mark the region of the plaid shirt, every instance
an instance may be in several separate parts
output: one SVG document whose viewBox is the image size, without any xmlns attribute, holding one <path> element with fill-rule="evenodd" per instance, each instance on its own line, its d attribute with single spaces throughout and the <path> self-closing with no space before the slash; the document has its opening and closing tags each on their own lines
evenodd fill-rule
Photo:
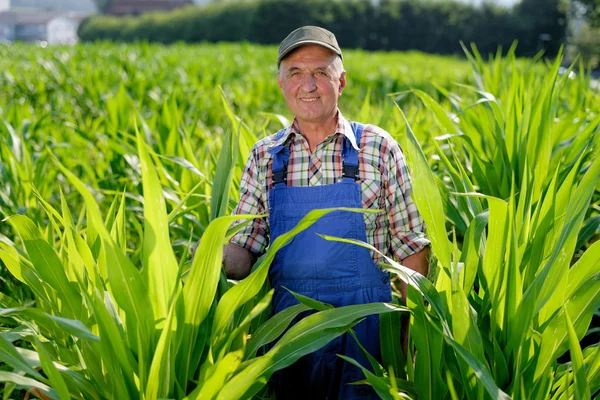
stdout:
<svg viewBox="0 0 600 400">
<path fill-rule="evenodd" d="M 336 132 L 325 139 L 311 153 L 308 142 L 301 134 L 296 119 L 277 141 L 274 134 L 255 144 L 245 166 L 240 185 L 240 200 L 233 214 L 265 214 L 269 209 L 268 192 L 272 187 L 272 155 L 267 152 L 270 148 L 284 144 L 290 145 L 287 179 L 288 186 L 316 186 L 336 183 L 341 180 L 342 172 L 341 152 L 343 136 L 347 136 L 355 148 L 359 149 L 359 171 L 363 209 L 381 209 L 380 213 L 364 214 L 367 241 L 382 253 L 400 260 L 419 251 L 430 242 L 424 235 L 424 223 L 411 197 L 412 188 L 404 156 L 397 142 L 385 130 L 373 125 L 366 125 L 358 147 L 349 121 L 338 112 L 338 120 Z M 232 238 L 231 242 L 247 249 L 257 255 L 263 254 L 269 243 L 269 222 L 267 217 L 252 221 Z M 370 252 L 375 262 L 383 261 L 378 254 Z"/>
</svg>

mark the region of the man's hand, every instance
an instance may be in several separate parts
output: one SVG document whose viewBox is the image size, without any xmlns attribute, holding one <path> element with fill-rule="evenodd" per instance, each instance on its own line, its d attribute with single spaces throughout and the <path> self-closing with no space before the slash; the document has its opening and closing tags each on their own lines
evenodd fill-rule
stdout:
<svg viewBox="0 0 600 400">
<path fill-rule="evenodd" d="M 255 255 L 246 249 L 235 244 L 229 244 L 224 246 L 223 257 L 223 261 L 227 277 L 231 279 L 240 280 L 246 278 L 250 273 L 252 267 L 258 258 Z"/>
<path fill-rule="evenodd" d="M 225 268 L 226 276 L 231 279 L 239 280 L 243 279 L 249 275 L 253 266 L 257 259 L 255 255 L 243 247 L 233 244 L 224 245 L 223 254 L 223 263 Z M 200 239 L 193 248 L 192 253 L 192 259 L 193 259 L 201 241 Z"/>
</svg>

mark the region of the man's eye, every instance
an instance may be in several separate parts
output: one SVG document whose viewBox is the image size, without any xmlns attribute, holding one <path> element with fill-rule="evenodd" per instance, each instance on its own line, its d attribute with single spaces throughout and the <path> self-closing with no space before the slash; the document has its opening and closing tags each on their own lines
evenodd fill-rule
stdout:
<svg viewBox="0 0 600 400">
<path fill-rule="evenodd" d="M 315 74 L 317 74 L 317 76 L 326 77 L 327 75 L 328 74 L 324 71 L 319 71 Z"/>
</svg>

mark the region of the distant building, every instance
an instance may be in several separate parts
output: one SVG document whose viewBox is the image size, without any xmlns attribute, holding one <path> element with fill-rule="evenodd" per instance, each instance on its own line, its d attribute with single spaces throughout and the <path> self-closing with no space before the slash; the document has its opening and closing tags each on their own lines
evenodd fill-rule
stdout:
<svg viewBox="0 0 600 400">
<path fill-rule="evenodd" d="M 49 44 L 71 44 L 78 41 L 77 32 L 78 26 L 86 16 L 97 12 L 97 8 L 94 0 L 0 0 L 0 42 L 25 41 L 32 41 L 45 42 Z"/>
<path fill-rule="evenodd" d="M 0 42 L 27 41 L 32 41 L 45 42 L 49 44 L 73 44 L 78 41 L 77 30 L 80 23 L 86 15 L 73 13 L 56 11 L 5 11 L 0 13 Z"/>
<path fill-rule="evenodd" d="M 166 11 L 195 3 L 191 0 L 115 0 L 113 4 L 105 11 L 108 14 L 120 16 L 121 15 L 139 15 L 147 12 L 160 11 Z"/>
<path fill-rule="evenodd" d="M 59 11 L 85 13 L 88 14 L 97 12 L 96 4 L 94 0 L 0 0 L 0 12 L 5 11 Z"/>
</svg>

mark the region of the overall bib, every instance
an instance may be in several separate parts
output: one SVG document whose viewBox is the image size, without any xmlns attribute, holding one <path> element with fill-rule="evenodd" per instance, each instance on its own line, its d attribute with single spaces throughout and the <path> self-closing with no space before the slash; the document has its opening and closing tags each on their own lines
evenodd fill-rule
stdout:
<svg viewBox="0 0 600 400">
<path fill-rule="evenodd" d="M 299 234 L 276 254 L 269 273 L 270 282 L 275 291 L 272 303 L 273 315 L 299 302 L 285 288 L 336 307 L 349 305 L 392 301 L 388 274 L 380 270 L 373 260 L 368 250 L 352 244 L 328 241 L 320 237 L 316 233 L 345 238 L 367 241 L 364 218 L 360 212 L 334 211 L 322 217 L 310 227 Z M 278 399 L 378 399 L 371 386 L 347 384 L 365 379 L 362 372 L 336 355 L 341 354 L 351 357 L 370 369 L 370 365 L 351 336 L 344 334 L 317 351 L 303 357 L 291 366 L 274 374 L 272 378 L 273 387 Z M 271 241 L 292 229 L 310 210 L 337 207 L 362 208 L 362 199 L 358 174 L 358 152 L 345 136 L 342 147 L 343 177 L 339 183 L 309 187 L 298 187 L 286 186 L 285 179 L 289 157 L 289 146 L 278 146 L 268 151 L 273 155 L 273 188 L 269 192 Z M 353 328 L 361 343 L 371 355 L 381 362 L 379 334 L 379 319 L 377 315 L 371 315 Z M 358 144 L 364 125 L 353 122 L 352 127 Z"/>
</svg>

